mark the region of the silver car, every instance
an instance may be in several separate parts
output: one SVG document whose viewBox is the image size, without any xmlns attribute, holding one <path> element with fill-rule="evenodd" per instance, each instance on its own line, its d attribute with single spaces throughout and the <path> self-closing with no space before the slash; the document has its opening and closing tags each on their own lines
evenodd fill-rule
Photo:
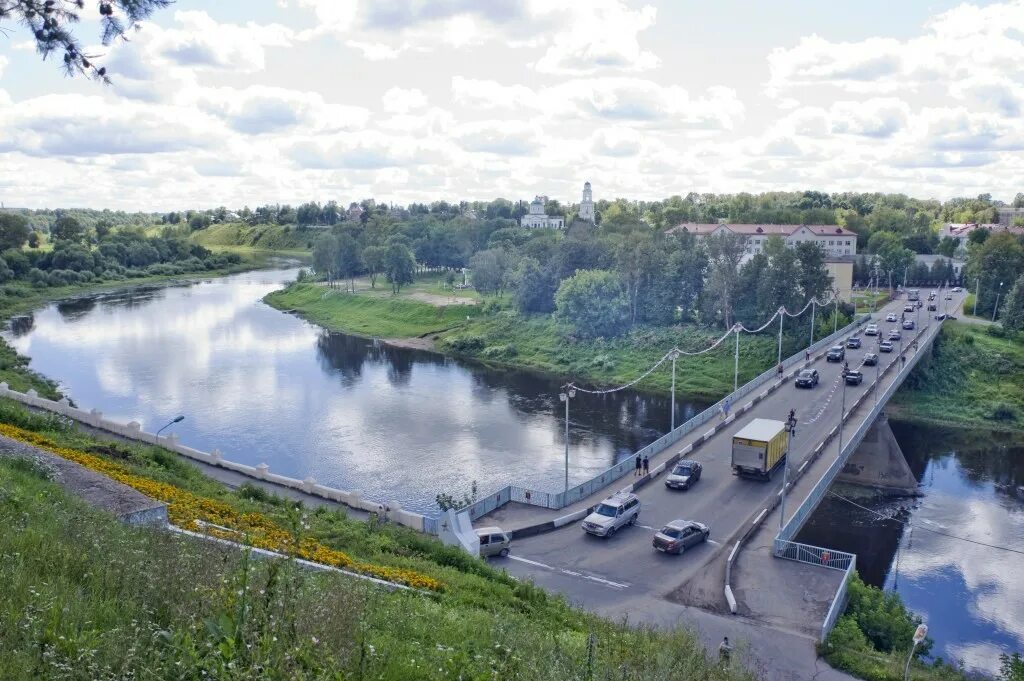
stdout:
<svg viewBox="0 0 1024 681">
<path fill-rule="evenodd" d="M 505 557 L 509 554 L 511 542 L 508 534 L 499 528 L 494 526 L 476 529 L 476 533 L 480 541 L 480 555 L 484 558 L 495 556 Z"/>
<path fill-rule="evenodd" d="M 708 540 L 711 531 L 707 525 L 695 521 L 679 520 L 673 520 L 655 534 L 653 540 L 653 547 L 662 552 L 679 554 L 690 548 Z"/>
<path fill-rule="evenodd" d="M 597 505 L 592 512 L 583 521 L 581 526 L 584 531 L 590 534 L 603 537 L 610 537 L 619 529 L 627 525 L 633 525 L 637 520 L 641 507 L 639 498 L 635 494 L 622 492 L 612 496 Z"/>
</svg>

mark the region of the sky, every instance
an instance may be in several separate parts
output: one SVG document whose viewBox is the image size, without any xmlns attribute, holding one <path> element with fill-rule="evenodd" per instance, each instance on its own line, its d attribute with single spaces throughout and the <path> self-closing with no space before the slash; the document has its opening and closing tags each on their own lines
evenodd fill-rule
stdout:
<svg viewBox="0 0 1024 681">
<path fill-rule="evenodd" d="M 1024 2 L 866 0 L 856 3 L 784 0 L 774 2 L 586 0 L 177 0 L 118 45 L 102 46 L 90 3 L 75 33 L 111 74 L 112 85 L 64 77 L 56 60 L 42 61 L 21 26 L 0 21 L 0 110 L 0 202 L 9 207 L 81 207 L 152 211 L 334 200 L 344 203 L 370 198 L 402 204 L 440 200 L 528 199 L 539 193 L 564 202 L 578 202 L 584 181 L 592 182 L 596 199 L 659 199 L 688 193 L 793 190 L 902 192 L 923 199 L 988 194 L 1008 202 L 1024 185 Z"/>
</svg>

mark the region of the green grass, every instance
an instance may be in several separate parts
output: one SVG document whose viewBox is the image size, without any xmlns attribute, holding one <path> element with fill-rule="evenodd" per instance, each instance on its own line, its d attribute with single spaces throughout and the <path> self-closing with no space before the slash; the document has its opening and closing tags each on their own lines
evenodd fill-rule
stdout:
<svg viewBox="0 0 1024 681">
<path fill-rule="evenodd" d="M 0 666 L 6 679 L 216 678 L 221 679 L 431 679 L 628 680 L 683 678 L 725 680 L 752 679 L 743 669 L 719 670 L 690 633 L 629 628 L 579 611 L 527 583 L 517 581 L 460 552 L 401 528 L 351 521 L 331 511 L 304 512 L 305 532 L 357 555 L 375 555 L 440 576 L 447 584 L 444 593 L 428 595 L 384 591 L 337 574 L 305 572 L 288 560 L 252 560 L 245 553 L 150 529 L 128 527 L 64 494 L 39 467 L 0 457 L 0 582 L 4 585 L 0 621 Z M 269 514 L 295 513 L 285 501 L 260 494 L 230 492 L 170 454 L 149 448 L 115 446 L 86 438 L 54 419 L 28 413 L 13 404 L 0 405 L 0 421 L 33 428 L 56 440 L 106 456 L 159 479 L 210 493 L 239 507 Z"/>
<path fill-rule="evenodd" d="M 264 300 L 277 309 L 298 311 L 306 318 L 327 328 L 366 336 L 386 338 L 411 338 L 439 332 L 466 323 L 466 317 L 478 315 L 481 307 L 474 305 L 437 306 L 420 302 L 401 296 L 393 296 L 385 291 L 372 294 L 359 293 L 353 294 L 314 283 L 300 283 L 270 294 Z"/>
<path fill-rule="evenodd" d="M 250 252 L 258 251 L 308 255 L 312 248 L 313 242 L 326 230 L 302 229 L 295 226 L 267 225 L 248 225 L 241 223 L 215 224 L 192 233 L 191 240 L 212 250 L 228 250 L 236 252 Z"/>
<path fill-rule="evenodd" d="M 947 322 L 935 342 L 931 361 L 924 360 L 892 400 L 902 417 L 961 425 L 1024 431 L 1024 341 L 1018 336 L 999 337 L 1002 333 L 998 327 L 984 327 L 963 323 Z"/>
</svg>

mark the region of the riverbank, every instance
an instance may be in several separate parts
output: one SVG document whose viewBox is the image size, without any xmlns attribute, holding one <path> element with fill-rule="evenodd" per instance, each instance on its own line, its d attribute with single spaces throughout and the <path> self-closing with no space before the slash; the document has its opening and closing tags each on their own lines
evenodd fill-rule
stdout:
<svg viewBox="0 0 1024 681">
<path fill-rule="evenodd" d="M 1024 341 L 1021 337 L 1003 333 L 1000 326 L 987 326 L 958 322 L 946 322 L 933 347 L 931 360 L 920 364 L 891 402 L 893 414 L 902 419 L 927 423 L 1012 431 L 1024 431 Z"/>
<path fill-rule="evenodd" d="M 374 521 L 356 522 L 328 509 L 308 510 L 255 489 L 227 490 L 163 450 L 93 440 L 61 422 L 0 401 L 0 433 L 21 443 L 15 457 L 0 455 L 0 526 L 17 531 L 0 531 L 0 553 L 9 557 L 0 568 L 9 598 L 0 617 L 0 666 L 21 679 L 47 677 L 70 666 L 96 677 L 135 675 L 217 677 L 227 673 L 251 678 L 270 667 L 286 675 L 391 678 L 491 678 L 554 680 L 616 677 L 623 672 L 636 679 L 684 677 L 731 681 L 755 678 L 737 662 L 722 670 L 691 632 L 638 629 L 592 616 L 434 539 Z M 348 568 L 416 586 L 420 591 L 386 591 L 336 573 L 303 571 L 292 558 L 257 562 L 247 553 L 148 528 L 128 527 L 68 496 L 53 480 L 45 465 L 32 461 L 32 448 L 75 461 L 169 503 L 168 514 L 176 525 L 216 513 L 216 525 L 246 532 L 228 532 L 230 540 L 256 544 L 263 540 L 284 542 L 279 551 L 291 557 L 316 544 L 316 562 L 348 561 Z"/>
<path fill-rule="evenodd" d="M 580 339 L 570 333 L 549 315 L 520 315 L 507 299 L 490 299 L 481 304 L 456 303 L 443 306 L 417 299 L 415 287 L 397 296 L 379 290 L 359 290 L 354 294 L 312 283 L 296 283 L 264 297 L 270 306 L 296 314 L 331 331 L 380 339 L 396 346 L 432 350 L 447 356 L 469 359 L 491 366 L 523 370 L 604 386 L 622 385 L 647 372 L 672 346 L 691 351 L 702 350 L 717 341 L 723 331 L 689 324 L 672 327 L 638 327 L 617 338 Z M 734 345 L 731 340 L 710 353 L 694 357 L 682 356 L 677 360 L 676 395 L 714 401 L 733 389 Z M 741 385 L 775 365 L 778 349 L 776 327 L 762 335 L 742 337 L 740 345 L 739 381 Z M 659 395 L 669 395 L 672 384 L 671 363 L 667 362 L 635 386 L 636 390 Z M 783 358 L 800 351 L 807 342 L 808 327 L 798 334 L 784 333 Z M 833 329 L 816 327 L 816 339 L 826 336 Z"/>
</svg>

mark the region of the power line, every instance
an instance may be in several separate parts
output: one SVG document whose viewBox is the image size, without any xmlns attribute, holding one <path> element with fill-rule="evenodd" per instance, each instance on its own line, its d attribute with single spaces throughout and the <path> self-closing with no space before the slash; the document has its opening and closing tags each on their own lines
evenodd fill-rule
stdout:
<svg viewBox="0 0 1024 681">
<path fill-rule="evenodd" d="M 994 549 L 1006 551 L 1022 555 L 1024 555 L 1024 550 L 998 545 L 991 544 L 941 531 L 913 523 L 902 521 L 892 516 L 889 516 L 859 504 L 845 497 L 830 490 L 829 494 L 846 502 L 854 506 L 869 512 L 885 520 L 892 520 L 903 525 L 930 532 L 943 536 Z"/>
</svg>

